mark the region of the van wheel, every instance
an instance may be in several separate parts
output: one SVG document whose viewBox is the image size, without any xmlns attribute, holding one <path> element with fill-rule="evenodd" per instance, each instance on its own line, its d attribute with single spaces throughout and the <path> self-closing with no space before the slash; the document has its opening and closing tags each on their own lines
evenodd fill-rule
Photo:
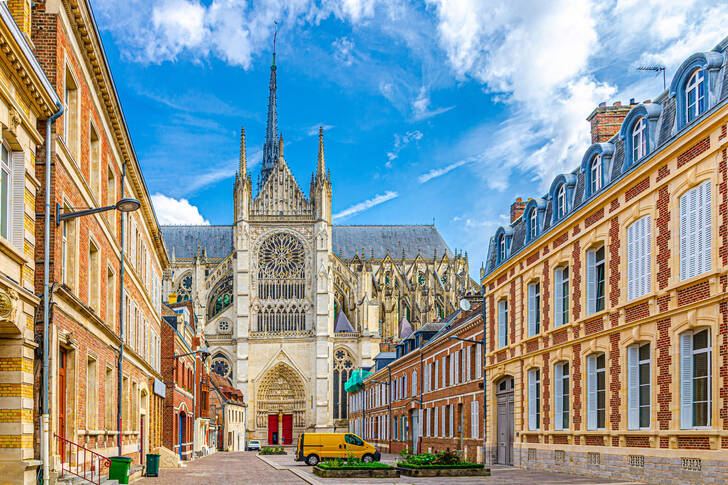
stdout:
<svg viewBox="0 0 728 485">
<path fill-rule="evenodd" d="M 373 456 L 369 454 L 365 454 L 362 458 L 362 461 L 365 463 L 370 463 L 374 461 L 374 457 Z"/>
<path fill-rule="evenodd" d="M 319 462 L 319 457 L 314 454 L 310 454 L 306 459 L 306 461 L 307 465 L 312 466 L 316 466 Z"/>
</svg>

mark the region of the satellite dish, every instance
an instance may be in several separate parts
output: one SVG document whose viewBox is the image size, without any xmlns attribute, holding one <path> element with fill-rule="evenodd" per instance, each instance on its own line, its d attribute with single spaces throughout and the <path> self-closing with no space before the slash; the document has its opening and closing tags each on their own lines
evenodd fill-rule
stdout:
<svg viewBox="0 0 728 485">
<path fill-rule="evenodd" d="M 471 305 L 468 299 L 461 299 L 459 303 L 459 306 L 462 311 L 468 311 L 471 309 Z"/>
</svg>

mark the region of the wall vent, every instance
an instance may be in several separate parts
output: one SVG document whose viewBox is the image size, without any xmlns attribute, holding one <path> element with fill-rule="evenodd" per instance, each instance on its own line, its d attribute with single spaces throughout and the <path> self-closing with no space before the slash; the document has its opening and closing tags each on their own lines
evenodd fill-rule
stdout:
<svg viewBox="0 0 728 485">
<path fill-rule="evenodd" d="M 601 464 L 600 453 L 594 452 L 589 452 L 588 455 L 588 461 L 589 465 L 599 465 Z"/>
<path fill-rule="evenodd" d="M 699 458 L 687 458 L 683 457 L 681 460 L 682 470 L 689 471 L 702 471 L 702 460 Z"/>
<path fill-rule="evenodd" d="M 528 450 L 528 461 L 535 461 L 536 459 L 536 449 L 530 448 Z"/>
<path fill-rule="evenodd" d="M 563 450 L 555 450 L 554 454 L 555 462 L 558 463 L 564 463 L 565 459 L 565 451 Z"/>
<path fill-rule="evenodd" d="M 629 464 L 631 467 L 644 468 L 644 456 L 642 455 L 629 455 Z"/>
</svg>

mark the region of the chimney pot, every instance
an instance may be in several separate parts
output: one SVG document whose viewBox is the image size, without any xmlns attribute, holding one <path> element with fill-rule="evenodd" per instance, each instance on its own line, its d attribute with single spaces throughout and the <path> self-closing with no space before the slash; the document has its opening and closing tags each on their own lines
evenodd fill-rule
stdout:
<svg viewBox="0 0 728 485">
<path fill-rule="evenodd" d="M 618 107 L 619 107 L 623 104 L 619 101 L 617 101 L 613 103 L 613 106 Z"/>
<path fill-rule="evenodd" d="M 525 208 L 526 203 L 522 199 L 521 197 L 518 197 L 515 202 L 511 205 L 510 216 L 510 222 L 512 223 L 519 218 L 522 214 Z"/>
<path fill-rule="evenodd" d="M 636 98 L 631 98 L 630 101 L 630 105 L 632 105 L 636 104 L 635 99 Z"/>
</svg>

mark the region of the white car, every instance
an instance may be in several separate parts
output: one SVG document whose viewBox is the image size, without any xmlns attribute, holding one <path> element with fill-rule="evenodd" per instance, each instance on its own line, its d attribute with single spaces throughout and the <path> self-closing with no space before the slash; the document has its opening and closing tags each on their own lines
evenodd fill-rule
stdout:
<svg viewBox="0 0 728 485">
<path fill-rule="evenodd" d="M 260 450 L 260 441 L 258 440 L 249 440 L 248 446 L 248 450 Z"/>
</svg>

